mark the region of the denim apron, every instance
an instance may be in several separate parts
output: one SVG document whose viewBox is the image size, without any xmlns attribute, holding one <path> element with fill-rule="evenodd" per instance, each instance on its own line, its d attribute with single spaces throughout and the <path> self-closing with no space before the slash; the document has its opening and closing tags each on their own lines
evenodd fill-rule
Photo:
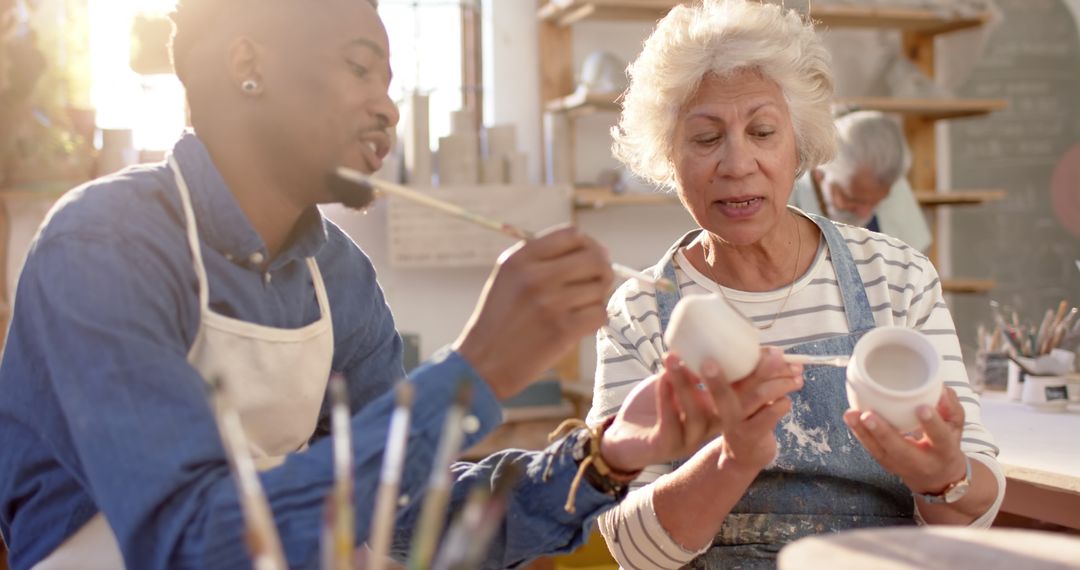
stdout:
<svg viewBox="0 0 1080 570">
<path fill-rule="evenodd" d="M 775 568 L 775 557 L 782 546 L 805 536 L 850 529 L 914 524 L 914 504 L 910 490 L 897 477 L 885 471 L 866 451 L 843 422 L 842 415 L 849 407 L 845 389 L 845 368 L 821 366 L 805 366 L 803 389 L 791 394 L 792 412 L 778 423 L 776 434 L 779 450 L 777 459 L 762 471 L 726 519 L 711 548 L 685 567 L 695 569 L 744 569 Z M 850 333 L 789 347 L 786 353 L 814 355 L 851 354 L 858 339 L 876 326 L 865 289 L 845 240 L 830 221 L 819 216 L 807 215 L 821 230 L 831 253 Z M 665 330 L 681 293 L 656 292 L 661 327 Z M 697 237 L 699 230 L 689 233 L 666 254 L 662 275 L 676 282 L 674 253 Z"/>
</svg>

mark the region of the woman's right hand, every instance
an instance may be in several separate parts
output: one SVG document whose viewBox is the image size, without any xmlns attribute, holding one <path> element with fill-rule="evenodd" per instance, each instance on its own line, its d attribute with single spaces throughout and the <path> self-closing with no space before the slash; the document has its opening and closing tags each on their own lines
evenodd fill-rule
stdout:
<svg viewBox="0 0 1080 570">
<path fill-rule="evenodd" d="M 791 404 L 788 394 L 803 387 L 802 366 L 786 364 L 777 348 L 763 348 L 758 366 L 751 374 L 730 386 L 737 400 L 740 414 L 735 421 L 725 422 L 723 437 L 714 441 L 697 453 L 679 468 L 659 479 L 653 485 L 652 506 L 659 522 L 676 543 L 689 550 L 697 550 L 712 542 L 723 522 L 763 468 L 774 459 L 778 448 L 775 433 L 777 422 L 790 410 Z M 705 494 L 711 499 L 703 503 L 700 498 Z"/>
<path fill-rule="evenodd" d="M 778 448 L 775 432 L 777 424 L 791 409 L 791 401 L 788 394 L 803 387 L 802 365 L 785 363 L 782 351 L 775 347 L 763 347 L 761 359 L 756 369 L 749 375 L 732 385 L 741 402 L 743 414 L 742 420 L 726 429 L 722 442 L 721 461 L 730 466 L 757 472 L 773 461 L 777 454 Z"/>
</svg>

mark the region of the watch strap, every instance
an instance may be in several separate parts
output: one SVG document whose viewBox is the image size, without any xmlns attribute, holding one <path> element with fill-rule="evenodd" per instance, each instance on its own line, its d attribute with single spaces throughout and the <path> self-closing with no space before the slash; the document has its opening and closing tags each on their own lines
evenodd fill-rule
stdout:
<svg viewBox="0 0 1080 570">
<path fill-rule="evenodd" d="M 965 464 L 966 470 L 963 478 L 949 485 L 940 493 L 914 493 L 929 504 L 945 504 L 954 503 L 960 500 L 967 492 L 972 476 L 971 458 L 965 455 Z"/>
</svg>

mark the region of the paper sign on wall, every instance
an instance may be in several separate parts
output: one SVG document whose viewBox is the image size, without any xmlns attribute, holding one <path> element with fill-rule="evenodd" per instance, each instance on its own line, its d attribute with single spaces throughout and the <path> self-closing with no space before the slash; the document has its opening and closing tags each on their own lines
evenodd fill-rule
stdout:
<svg viewBox="0 0 1080 570">
<path fill-rule="evenodd" d="M 396 267 L 490 267 L 504 250 L 516 242 L 513 238 L 415 203 L 391 197 L 388 210 L 390 262 Z M 568 186 L 500 185 L 479 186 L 447 186 L 421 189 L 425 193 L 463 207 L 476 213 L 530 231 L 539 231 L 552 226 L 570 222 L 572 212 L 572 189 Z"/>
</svg>

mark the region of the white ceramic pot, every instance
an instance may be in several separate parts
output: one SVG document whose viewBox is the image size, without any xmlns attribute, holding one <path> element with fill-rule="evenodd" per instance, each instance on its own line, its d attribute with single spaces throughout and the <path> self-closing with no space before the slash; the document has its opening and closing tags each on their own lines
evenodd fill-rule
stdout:
<svg viewBox="0 0 1080 570">
<path fill-rule="evenodd" d="M 1067 378 L 1067 393 L 1068 401 L 1074 403 L 1080 402 L 1080 373 L 1073 374 L 1070 374 Z"/>
<path fill-rule="evenodd" d="M 931 342 L 917 330 L 901 327 L 879 327 L 865 334 L 857 343 L 847 369 L 847 392 L 850 405 L 859 411 L 874 411 L 903 433 L 913 431 L 920 426 L 915 410 L 921 405 L 937 406 L 943 387 L 939 376 L 940 356 Z"/>
<path fill-rule="evenodd" d="M 1034 375 L 1027 375 L 1023 384 L 1021 400 L 1025 404 L 1042 411 L 1055 412 L 1064 411 L 1068 404 L 1068 378 L 1063 376 Z"/>
<path fill-rule="evenodd" d="M 710 356 L 718 362 L 726 378 L 730 381 L 740 380 L 750 374 L 756 367 L 760 358 L 760 342 L 758 329 L 739 313 L 722 297 L 716 294 L 686 296 L 681 299 L 674 309 L 664 338 L 669 350 L 676 354 L 691 370 L 700 376 L 701 364 Z"/>
</svg>

